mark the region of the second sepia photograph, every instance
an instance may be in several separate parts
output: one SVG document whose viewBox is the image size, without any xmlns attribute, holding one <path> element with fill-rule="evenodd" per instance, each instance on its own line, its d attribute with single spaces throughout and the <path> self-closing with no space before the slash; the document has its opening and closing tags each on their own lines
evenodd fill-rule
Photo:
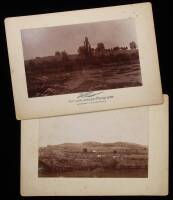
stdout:
<svg viewBox="0 0 173 200">
<path fill-rule="evenodd" d="M 57 118 L 45 119 L 40 120 L 39 125 L 39 147 L 38 170 L 38 177 L 94 177 L 101 178 L 99 177 L 136 178 L 148 178 L 148 108 L 139 109 L 135 108 L 134 109 L 118 110 L 103 112 L 83 114 L 72 116 L 66 116 Z"/>
</svg>

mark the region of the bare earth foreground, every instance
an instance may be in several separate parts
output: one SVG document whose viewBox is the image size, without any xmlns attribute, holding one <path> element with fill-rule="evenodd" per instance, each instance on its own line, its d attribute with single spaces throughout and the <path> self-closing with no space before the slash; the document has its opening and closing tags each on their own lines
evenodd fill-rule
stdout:
<svg viewBox="0 0 173 200">
<path fill-rule="evenodd" d="M 41 177 L 135 177 L 139 177 L 143 178 L 148 177 L 148 148 L 145 146 L 136 144 L 120 142 L 110 143 L 86 142 L 84 143 L 67 143 L 63 144 L 44 147 L 39 147 L 39 161 L 38 176 Z"/>
<path fill-rule="evenodd" d="M 107 57 L 101 58 L 93 58 L 93 60 L 82 60 L 78 59 L 77 55 L 73 55 L 69 56 L 69 60 L 65 61 L 57 61 L 55 56 L 45 57 L 41 58 L 37 58 L 33 60 L 25 61 L 26 77 L 27 81 L 28 95 L 30 97 L 35 97 L 55 95 L 74 93 L 93 91 L 100 90 L 113 89 L 120 88 L 141 86 L 142 84 L 141 74 L 139 61 L 138 54 L 138 50 L 126 50 L 125 53 L 119 54 L 121 59 L 117 62 L 116 58 L 111 60 Z M 133 58 L 133 54 L 135 54 L 136 58 Z M 126 56 L 124 59 L 123 56 Z"/>
</svg>

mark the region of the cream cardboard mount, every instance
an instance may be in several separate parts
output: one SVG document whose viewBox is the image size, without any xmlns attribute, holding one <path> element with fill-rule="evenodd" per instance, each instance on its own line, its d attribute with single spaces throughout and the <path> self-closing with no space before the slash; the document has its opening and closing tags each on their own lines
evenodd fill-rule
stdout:
<svg viewBox="0 0 173 200">
<path fill-rule="evenodd" d="M 162 105 L 148 106 L 137 108 L 119 109 L 110 111 L 73 115 L 63 116 L 52 118 L 25 120 L 21 121 L 21 194 L 24 196 L 81 196 L 130 195 L 168 195 L 168 96 L 164 94 L 164 102 Z M 135 142 L 135 146 L 140 143 L 147 145 L 148 149 L 148 172 L 143 176 L 138 175 L 127 177 L 127 170 L 129 174 L 130 169 L 126 169 L 126 172 L 119 169 L 113 169 L 122 175 L 118 176 L 112 173 L 112 176 L 106 177 L 110 169 L 108 167 L 106 171 L 97 171 L 104 176 L 86 177 L 83 172 L 79 178 L 80 170 L 74 171 L 70 177 L 66 176 L 66 172 L 62 174 L 61 170 L 53 175 L 47 171 L 43 177 L 43 167 L 39 163 L 41 159 L 47 164 L 51 163 L 52 168 L 56 164 L 58 159 L 63 159 L 61 166 L 65 164 L 70 157 L 65 154 L 75 154 L 75 159 L 70 161 L 70 165 L 74 163 L 79 156 L 79 152 L 74 151 L 74 145 L 80 145 L 79 141 L 85 141 L 89 139 L 98 143 L 89 143 L 98 145 L 101 140 L 103 145 L 106 141 L 108 145 L 110 131 L 115 130 L 111 135 L 111 142 L 116 142 L 115 138 L 122 142 Z M 105 159 L 105 163 L 110 163 L 107 159 L 110 153 L 110 142 L 105 151 L 107 157 L 100 157 L 102 153 L 98 151 L 90 152 L 89 147 L 87 152 L 82 152 L 83 158 L 81 162 L 76 166 L 82 165 L 87 155 L 89 160 L 93 156 L 95 156 L 94 163 L 100 159 Z M 139 155 L 129 154 L 130 148 L 124 158 L 130 163 L 129 156 L 140 159 L 147 155 Z M 70 152 L 69 147 L 73 143 L 64 143 L 69 146 L 65 150 L 62 144 L 63 142 L 75 141 Z M 85 125 L 93 120 L 96 125 L 89 127 Z M 84 133 L 87 128 L 93 131 L 91 135 L 88 130 L 86 136 Z M 107 129 L 106 136 L 101 131 L 104 127 Z M 137 171 L 141 173 L 141 169 L 137 167 L 133 173 Z M 100 130 L 98 124 L 103 126 Z M 87 174 L 91 174 L 91 171 L 87 171 Z M 60 169 L 60 164 L 56 166 Z M 85 163 L 89 166 L 90 162 Z M 123 143 L 121 143 L 120 151 Z M 59 145 L 61 142 L 61 149 Z M 77 134 L 76 129 L 78 130 Z"/>
<path fill-rule="evenodd" d="M 18 120 L 56 116 L 88 112 L 110 110 L 120 108 L 133 107 L 158 104 L 163 103 L 161 84 L 157 51 L 153 19 L 151 3 L 140 3 L 137 4 L 109 7 L 56 13 L 37 15 L 5 18 L 5 22 L 6 34 L 13 90 L 16 115 Z"/>
</svg>

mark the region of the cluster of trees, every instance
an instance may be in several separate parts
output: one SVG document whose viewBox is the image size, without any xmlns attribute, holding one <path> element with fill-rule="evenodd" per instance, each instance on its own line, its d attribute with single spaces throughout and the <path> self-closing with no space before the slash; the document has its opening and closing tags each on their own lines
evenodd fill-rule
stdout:
<svg viewBox="0 0 173 200">
<path fill-rule="evenodd" d="M 117 46 L 113 48 L 107 49 L 105 48 L 104 43 L 101 42 L 97 43 L 97 47 L 95 49 L 91 47 L 91 46 L 87 37 L 85 37 L 84 44 L 78 48 L 78 54 L 81 56 L 85 57 L 85 58 L 96 55 L 101 55 L 99 56 L 105 55 L 105 52 L 108 52 L 108 55 L 116 51 L 122 50 L 126 50 L 128 49 L 127 45 L 126 47 L 121 47 Z M 133 40 L 131 43 L 130 41 L 129 47 L 130 45 L 130 49 L 137 49 L 137 46 L 135 42 Z"/>
<path fill-rule="evenodd" d="M 84 42 L 82 46 L 79 46 L 78 50 L 78 54 L 80 58 L 87 58 L 95 56 L 100 56 L 111 55 L 113 52 L 121 50 L 126 50 L 128 49 L 127 45 L 126 47 L 120 47 L 118 46 L 108 49 L 105 48 L 104 43 L 101 42 L 97 43 L 97 47 L 95 49 L 91 47 L 90 43 L 87 37 L 86 36 Z M 57 51 L 55 54 L 55 56 L 58 56 L 62 61 L 66 61 L 69 60 L 69 57 L 66 51 L 65 50 L 61 52 Z M 133 41 L 129 43 L 130 49 L 137 49 L 137 46 L 135 42 Z M 107 55 L 106 53 L 107 51 Z"/>
<path fill-rule="evenodd" d="M 129 49 L 126 47 L 114 47 L 110 49 L 105 48 L 104 43 L 101 42 L 97 44 L 96 48 L 92 48 L 89 41 L 87 37 L 86 36 L 83 45 L 78 47 L 78 54 L 74 55 L 68 55 L 66 51 L 59 51 L 55 52 L 55 56 L 53 56 L 49 58 L 39 58 L 34 60 L 30 60 L 25 62 L 26 70 L 29 74 L 32 68 L 34 68 L 34 70 L 40 72 L 40 70 L 45 72 L 46 73 L 51 72 L 55 72 L 56 74 L 56 70 L 68 70 L 70 71 L 75 70 L 79 70 L 83 67 L 94 67 L 108 65 L 113 63 L 118 65 L 129 64 L 139 63 L 139 58 L 138 51 L 122 51 Z M 136 49 L 137 47 L 135 42 L 131 42 L 130 44 L 130 48 L 132 49 Z M 56 69 L 55 66 L 59 66 Z"/>
<path fill-rule="evenodd" d="M 86 57 L 88 57 L 92 56 L 93 52 L 93 48 L 91 48 L 91 46 L 89 42 L 87 37 L 85 37 L 84 45 L 79 47 L 78 50 L 79 55 Z"/>
<path fill-rule="evenodd" d="M 65 50 L 61 52 L 58 52 L 60 51 L 55 52 L 55 56 L 56 56 L 60 57 L 62 61 L 65 61 L 69 59 L 67 52 Z"/>
</svg>

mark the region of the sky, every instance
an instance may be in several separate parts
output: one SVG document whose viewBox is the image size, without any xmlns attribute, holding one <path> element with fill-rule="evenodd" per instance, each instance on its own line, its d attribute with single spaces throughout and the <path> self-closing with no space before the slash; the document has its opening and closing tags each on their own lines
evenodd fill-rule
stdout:
<svg viewBox="0 0 173 200">
<path fill-rule="evenodd" d="M 135 24 L 134 20 L 130 18 L 126 19 L 120 20 L 114 20 L 103 22 L 97 22 L 81 24 L 60 26 L 55 27 L 39 28 L 27 29 L 21 30 L 21 37 L 22 41 L 23 49 L 24 60 L 32 59 L 36 57 L 42 57 L 52 55 L 54 55 L 56 51 L 61 51 L 65 50 L 68 54 L 73 54 L 77 53 L 77 50 L 79 46 L 83 45 L 84 38 L 87 36 L 89 40 L 92 47 L 95 48 L 98 42 L 102 42 L 105 44 L 105 48 L 109 48 L 117 46 L 129 46 L 130 41 L 134 41 L 137 43 L 136 35 Z"/>
<path fill-rule="evenodd" d="M 82 114 L 64 116 L 52 118 L 42 119 L 39 122 L 39 146 L 55 145 L 65 143 L 78 143 L 91 141 L 100 142 L 124 142 L 128 142 L 146 145 L 148 144 L 148 110 L 147 106 L 142 108 L 120 109 L 108 111 Z"/>
</svg>

